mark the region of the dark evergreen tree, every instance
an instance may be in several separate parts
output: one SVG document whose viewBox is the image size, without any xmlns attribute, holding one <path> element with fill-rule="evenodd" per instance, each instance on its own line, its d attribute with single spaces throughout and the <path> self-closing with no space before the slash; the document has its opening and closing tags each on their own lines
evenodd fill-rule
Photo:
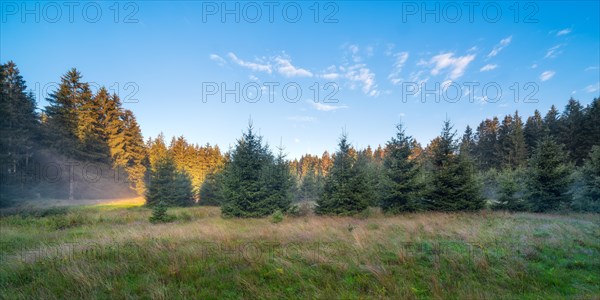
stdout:
<svg viewBox="0 0 600 300">
<path fill-rule="evenodd" d="M 385 212 L 396 213 L 410 211 L 417 211 L 420 207 L 420 198 L 423 187 L 419 180 L 419 164 L 413 159 L 411 159 L 412 149 L 414 140 L 411 136 L 407 136 L 401 124 L 398 124 L 396 136 L 389 141 L 386 146 L 386 155 L 383 164 L 383 175 L 381 183 L 381 207 Z"/>
<path fill-rule="evenodd" d="M 262 180 L 268 195 L 265 201 L 275 207 L 275 211 L 286 212 L 289 208 L 293 199 L 293 189 L 295 185 L 295 180 L 292 176 L 291 170 L 283 152 L 283 146 L 280 146 L 278 155 L 273 162 L 269 161 L 269 164 L 265 165 L 265 170 L 262 174 Z"/>
<path fill-rule="evenodd" d="M 351 152 L 351 147 L 347 139 L 347 135 L 343 133 L 338 144 L 339 149 L 334 156 L 333 165 L 330 170 L 325 179 L 323 195 L 319 198 L 315 212 L 319 214 L 352 215 L 360 212 L 366 209 L 368 205 L 367 201 L 363 197 L 363 193 L 365 189 L 365 181 L 360 169 L 355 166 L 356 159 Z"/>
<path fill-rule="evenodd" d="M 528 201 L 532 210 L 536 212 L 544 212 L 558 209 L 563 205 L 570 205 L 570 196 L 568 195 L 570 169 L 566 162 L 566 153 L 561 145 L 555 142 L 551 136 L 548 135 L 539 142 L 529 163 L 528 186 Z"/>
<path fill-rule="evenodd" d="M 445 121 L 441 136 L 437 138 L 437 142 L 431 147 L 431 157 L 432 173 L 429 185 L 430 189 L 425 200 L 425 207 L 429 209 L 443 211 L 476 210 L 482 208 L 484 204 L 479 185 L 476 181 L 472 164 L 467 155 L 458 155 L 455 140 L 456 133 L 452 131 L 452 127 L 449 120 Z"/>
<path fill-rule="evenodd" d="M 52 149 L 70 159 L 83 159 L 92 158 L 86 154 L 85 144 L 79 138 L 85 139 L 85 135 L 80 126 L 80 113 L 79 109 L 91 98 L 91 93 L 88 84 L 81 81 L 82 77 L 79 71 L 73 68 L 62 77 L 59 87 L 55 92 L 51 93 L 47 99 L 50 105 L 45 108 L 45 113 L 47 120 L 44 124 L 44 134 L 46 142 Z"/>
<path fill-rule="evenodd" d="M 472 157 L 476 156 L 475 155 L 475 147 L 477 146 L 475 138 L 475 136 L 471 127 L 467 126 L 461 140 L 460 145 L 460 153 L 462 154 L 466 154 Z"/>
<path fill-rule="evenodd" d="M 579 102 L 571 98 L 566 106 L 564 111 L 560 118 L 559 128 L 559 132 L 556 133 L 559 143 L 564 144 L 569 154 L 569 160 L 573 162 L 577 165 L 581 165 L 588 154 L 589 149 L 586 145 L 588 138 L 584 127 L 585 123 L 584 107 Z"/>
<path fill-rule="evenodd" d="M 297 201 L 315 201 L 321 196 L 323 189 L 323 177 L 317 173 L 314 164 L 310 164 L 306 173 L 302 178 L 298 192 Z"/>
<path fill-rule="evenodd" d="M 560 114 L 556 106 L 552 105 L 550 109 L 545 116 L 543 120 L 544 135 L 549 135 L 555 139 L 555 141 L 558 137 L 558 135 L 560 127 L 560 121 L 559 123 Z"/>
<path fill-rule="evenodd" d="M 594 146 L 583 166 L 578 177 L 578 183 L 572 192 L 574 196 L 572 208 L 579 211 L 600 212 L 600 146 Z"/>
<path fill-rule="evenodd" d="M 535 109 L 534 115 L 529 117 L 526 122 L 524 130 L 525 141 L 527 148 L 528 158 L 532 155 L 534 150 L 536 147 L 539 140 L 543 137 L 544 133 L 544 129 L 543 120 L 539 111 Z"/>
<path fill-rule="evenodd" d="M 8 204 L 9 200 L 26 195 L 29 188 L 24 185 L 36 174 L 31 174 L 33 155 L 38 148 L 36 141 L 39 137 L 39 126 L 35 100 L 33 94 L 26 92 L 27 86 L 15 64 L 11 60 L 6 64 L 0 64 L 0 166 L 0 207 Z"/>
<path fill-rule="evenodd" d="M 281 175 L 282 165 L 277 166 L 273 157 L 267 146 L 262 144 L 262 137 L 255 134 L 251 123 L 248 129 L 238 141 L 230 156 L 230 160 L 224 170 L 222 178 L 222 198 L 224 202 L 222 206 L 222 215 L 230 217 L 263 217 L 271 214 L 277 210 L 288 211 L 289 203 L 287 198 L 283 198 L 288 192 L 270 188 L 277 183 L 272 176 Z"/>
<path fill-rule="evenodd" d="M 373 157 L 373 154 L 369 146 L 369 148 L 357 152 L 356 159 L 355 168 L 357 168 L 363 176 L 365 189 L 362 192 L 364 201 L 370 206 L 379 206 L 379 199 L 378 188 L 380 180 L 381 169 L 379 164 L 375 160 Z"/>
<path fill-rule="evenodd" d="M 512 169 L 505 169 L 500 174 L 498 181 L 498 192 L 499 196 L 496 203 L 491 206 L 495 209 L 514 211 L 523 211 L 527 209 L 527 204 L 524 198 L 525 190 L 525 183 L 523 179 L 527 175 L 523 169 L 510 170 Z"/>
<path fill-rule="evenodd" d="M 151 172 L 150 181 L 146 193 L 146 204 L 149 206 L 153 206 L 161 202 L 161 201 L 170 206 L 188 206 L 194 203 L 192 196 L 192 188 L 189 176 L 182 171 L 178 171 L 175 165 L 173 158 L 169 155 L 160 158 Z"/>
<path fill-rule="evenodd" d="M 482 169 L 487 170 L 491 168 L 498 168 L 500 165 L 500 161 L 498 153 L 498 138 L 499 122 L 497 116 L 492 119 L 487 119 L 481 123 L 477 129 L 477 137 L 478 143 L 476 149 L 476 158 L 479 165 Z"/>
<path fill-rule="evenodd" d="M 510 154 L 509 164 L 514 168 L 522 167 L 526 165 L 527 159 L 527 148 L 525 136 L 524 132 L 524 128 L 522 120 L 517 111 L 516 111 L 513 117 L 513 120 L 511 138 L 513 147 Z"/>
<path fill-rule="evenodd" d="M 222 191 L 220 185 L 223 181 L 218 177 L 223 175 L 220 173 L 209 173 L 206 177 L 204 181 L 201 186 L 199 194 L 199 204 L 209 206 L 221 206 L 223 202 L 221 195 Z"/>
</svg>

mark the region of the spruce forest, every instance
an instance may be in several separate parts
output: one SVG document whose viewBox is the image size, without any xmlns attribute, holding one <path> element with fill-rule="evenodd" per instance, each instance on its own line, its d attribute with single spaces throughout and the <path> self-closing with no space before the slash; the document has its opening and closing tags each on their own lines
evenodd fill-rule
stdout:
<svg viewBox="0 0 600 300">
<path fill-rule="evenodd" d="M 89 199 L 100 198 L 106 187 L 116 189 L 125 195 L 143 195 L 149 208 L 161 202 L 169 206 L 188 206 L 199 205 L 222 206 L 222 215 L 236 217 L 265 217 L 277 212 L 295 213 L 300 203 L 312 203 L 317 214 L 332 215 L 355 215 L 371 207 L 380 207 L 384 212 L 393 214 L 421 211 L 472 211 L 484 209 L 541 212 L 565 211 L 600 212 L 600 98 L 595 98 L 586 106 L 571 97 L 561 110 L 554 106 L 544 113 L 537 111 L 524 119 L 517 110 L 511 115 L 490 117 L 459 133 L 450 120 L 440 120 L 440 135 L 423 146 L 406 132 L 403 124 L 397 124 L 396 135 L 380 145 L 357 150 L 348 142 L 348 132 L 341 131 L 336 153 L 325 152 L 320 156 L 306 155 L 294 160 L 287 160 L 283 145 L 272 150 L 257 132 L 252 120 L 232 149 L 223 152 L 218 146 L 190 144 L 183 135 L 166 142 L 163 134 L 144 140 L 133 112 L 122 107 L 119 97 L 102 87 L 94 94 L 79 71 L 71 69 L 60 78 L 60 87 L 48 97 L 49 107 L 38 108 L 14 61 L 1 65 L 3 131 L 2 138 L 2 206 L 13 205 L 24 199 L 47 198 Z M 65 172 L 71 167 L 73 176 L 52 176 L 51 171 Z"/>
</svg>

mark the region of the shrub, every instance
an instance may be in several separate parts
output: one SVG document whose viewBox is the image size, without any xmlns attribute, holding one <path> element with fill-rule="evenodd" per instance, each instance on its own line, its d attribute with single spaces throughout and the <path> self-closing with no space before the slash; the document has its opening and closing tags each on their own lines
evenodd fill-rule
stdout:
<svg viewBox="0 0 600 300">
<path fill-rule="evenodd" d="M 312 215 L 313 211 L 312 205 L 308 202 L 301 202 L 291 206 L 287 213 L 289 215 L 295 217 L 302 217 Z"/>
<path fill-rule="evenodd" d="M 156 206 L 154 206 L 152 215 L 149 219 L 150 222 L 154 224 L 157 223 L 163 223 L 170 222 L 174 220 L 174 217 L 167 214 L 167 206 L 164 202 L 160 201 Z"/>
<path fill-rule="evenodd" d="M 271 216 L 271 222 L 274 223 L 279 223 L 283 221 L 284 217 L 283 213 L 279 210 L 276 210 Z"/>
</svg>

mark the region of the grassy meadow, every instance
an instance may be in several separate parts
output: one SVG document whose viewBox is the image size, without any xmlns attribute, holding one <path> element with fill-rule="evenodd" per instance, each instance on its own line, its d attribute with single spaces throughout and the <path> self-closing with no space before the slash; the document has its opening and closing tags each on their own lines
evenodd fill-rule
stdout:
<svg viewBox="0 0 600 300">
<path fill-rule="evenodd" d="M 112 299 L 135 298 L 170 299 L 185 298 L 212 299 L 264 298 L 269 299 L 296 298 L 341 299 L 389 298 L 398 299 L 479 298 L 532 299 L 600 299 L 600 217 L 596 214 L 565 214 L 561 215 L 493 212 L 461 213 L 419 213 L 396 216 L 386 216 L 373 209 L 357 217 L 286 216 L 282 222 L 275 223 L 270 219 L 223 219 L 217 207 L 172 208 L 169 213 L 177 218 L 171 223 L 153 225 L 148 220 L 152 210 L 142 206 L 141 198 L 72 206 L 59 203 L 49 209 L 37 206 L 2 211 L 0 219 L 0 299 L 68 299 L 91 298 Z"/>
</svg>

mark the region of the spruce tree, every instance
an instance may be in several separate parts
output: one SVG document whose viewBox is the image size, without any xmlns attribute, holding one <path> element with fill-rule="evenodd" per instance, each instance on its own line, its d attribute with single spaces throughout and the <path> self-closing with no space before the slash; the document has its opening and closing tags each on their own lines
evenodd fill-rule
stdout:
<svg viewBox="0 0 600 300">
<path fill-rule="evenodd" d="M 168 155 L 167 156 L 160 158 L 151 172 L 150 179 L 146 193 L 146 205 L 153 206 L 161 202 L 161 201 L 170 206 L 188 206 L 193 204 L 191 181 L 190 182 L 189 176 L 182 171 L 178 171 L 172 157 Z"/>
<path fill-rule="evenodd" d="M 594 146 L 580 171 L 579 182 L 572 194 L 574 194 L 573 204 L 572 207 L 576 210 L 581 211 L 600 212 L 600 146 Z"/>
<path fill-rule="evenodd" d="M 426 208 L 433 210 L 445 211 L 476 210 L 482 208 L 484 204 L 479 185 L 475 179 L 473 166 L 467 155 L 457 155 L 457 147 L 455 143 L 455 133 L 452 129 L 450 121 L 446 120 L 440 137 L 438 137 L 437 142 L 431 149 L 431 158 L 432 172 L 429 185 L 430 188 L 425 201 Z"/>
<path fill-rule="evenodd" d="M 87 84 L 81 82 L 81 75 L 76 69 L 72 69 L 61 77 L 61 83 L 56 91 L 50 94 L 47 100 L 50 104 L 45 109 L 45 113 L 47 120 L 44 124 L 46 140 L 50 147 L 59 153 L 71 158 L 76 156 L 78 147 L 78 139 L 77 135 L 78 121 L 78 113 L 77 109 L 80 104 L 80 99 L 87 89 Z"/>
<path fill-rule="evenodd" d="M 284 179 L 278 180 L 273 177 L 283 176 L 287 165 L 281 161 L 279 157 L 276 161 L 266 145 L 263 145 L 261 136 L 255 134 L 251 122 L 248 129 L 238 141 L 235 148 L 231 151 L 230 160 L 223 172 L 221 187 L 221 194 L 224 201 L 222 208 L 222 215 L 229 217 L 262 217 L 273 214 L 277 210 L 286 211 L 289 207 L 289 201 L 287 187 L 287 183 Z"/>
<path fill-rule="evenodd" d="M 577 165 L 581 166 L 588 153 L 589 149 L 586 145 L 588 136 L 584 127 L 585 123 L 584 109 L 580 103 L 572 98 L 571 98 L 566 106 L 564 111 L 560 118 L 559 131 L 557 134 L 559 143 L 564 144 L 566 149 L 569 153 L 569 159 Z"/>
<path fill-rule="evenodd" d="M 420 207 L 420 197 L 423 186 L 419 181 L 419 166 L 416 161 L 410 158 L 412 152 L 413 140 L 411 136 L 407 136 L 401 124 L 398 124 L 396 136 L 389 141 L 386 146 L 386 154 L 383 164 L 383 174 L 381 188 L 381 207 L 385 212 L 396 213 L 410 211 L 417 211 Z"/>
<path fill-rule="evenodd" d="M 568 194 L 568 190 L 570 182 L 570 168 L 566 162 L 566 154 L 562 146 L 554 141 L 554 140 L 549 134 L 539 142 L 529 163 L 528 186 L 528 200 L 532 210 L 536 212 L 544 212 L 558 209 L 563 205 L 570 205 L 570 197 Z"/>
<path fill-rule="evenodd" d="M 35 110 L 36 104 L 33 94 L 26 92 L 27 86 L 14 62 L 10 61 L 6 64 L 0 64 L 0 169 L 0 206 L 8 204 L 9 200 L 19 197 L 28 196 L 27 191 L 31 190 L 23 184 L 37 174 L 32 174 L 33 162 L 33 155 L 39 148 L 36 142 L 39 137 L 39 129 L 38 116 Z"/>
<path fill-rule="evenodd" d="M 297 199 L 299 201 L 316 201 L 320 196 L 322 192 L 323 187 L 323 183 L 322 176 L 318 175 L 314 164 L 310 164 L 306 173 L 302 178 L 299 189 Z"/>
<path fill-rule="evenodd" d="M 512 170 L 510 169 L 505 169 L 500 174 L 498 180 L 498 191 L 499 197 L 492 207 L 493 209 L 515 211 L 523 211 L 527 209 L 527 204 L 524 198 L 525 186 L 524 178 L 526 175 L 525 170 L 521 169 Z"/>
<path fill-rule="evenodd" d="M 223 202 L 221 195 L 222 192 L 220 184 L 222 183 L 222 179 L 218 177 L 223 175 L 219 172 L 217 173 L 209 173 L 205 178 L 200 188 L 199 195 L 199 205 L 214 206 L 221 206 Z"/>
<path fill-rule="evenodd" d="M 318 214 L 353 215 L 366 209 L 368 204 L 363 195 L 365 188 L 365 183 L 363 175 L 359 168 L 355 167 L 356 159 L 351 153 L 351 147 L 347 139 L 347 135 L 343 133 L 338 144 L 338 151 L 334 154 L 333 165 L 326 176 L 323 194 L 319 199 L 315 211 Z"/>
<path fill-rule="evenodd" d="M 526 122 L 524 130 L 525 141 L 527 148 L 528 157 L 531 157 L 536 147 L 539 140 L 543 137 L 544 133 L 544 129 L 543 120 L 539 111 L 535 109 L 534 115 L 529 117 Z"/>
</svg>

